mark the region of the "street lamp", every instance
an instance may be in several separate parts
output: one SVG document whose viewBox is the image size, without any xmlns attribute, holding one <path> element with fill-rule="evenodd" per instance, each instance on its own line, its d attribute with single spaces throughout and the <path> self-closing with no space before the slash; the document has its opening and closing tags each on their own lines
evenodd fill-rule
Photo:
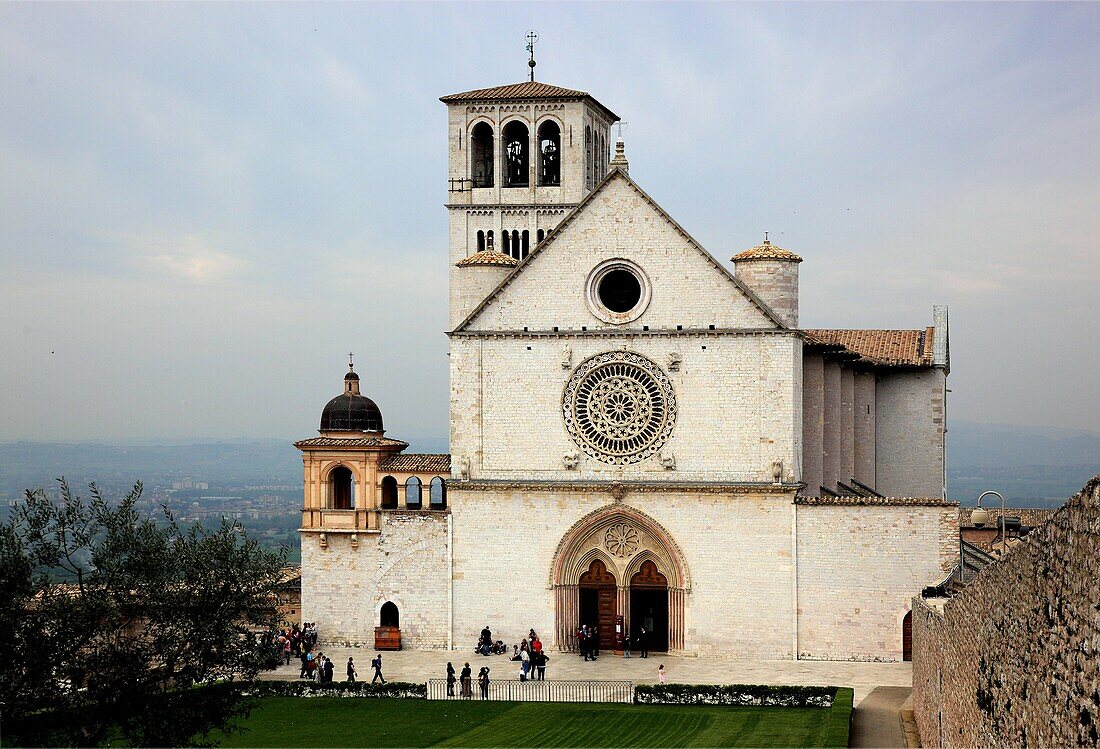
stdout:
<svg viewBox="0 0 1100 749">
<path fill-rule="evenodd" d="M 1003 543 L 1004 543 L 1006 530 L 1005 511 L 1005 498 L 999 492 L 993 491 L 985 491 L 977 498 L 977 507 L 971 514 L 971 521 L 974 527 L 979 529 L 984 527 L 989 522 L 990 518 L 988 511 L 982 507 L 982 500 L 985 496 L 994 495 L 1001 499 L 1001 530 Z M 960 525 L 960 582 L 965 584 L 965 570 L 964 549 L 962 535 L 962 528 Z"/>
</svg>

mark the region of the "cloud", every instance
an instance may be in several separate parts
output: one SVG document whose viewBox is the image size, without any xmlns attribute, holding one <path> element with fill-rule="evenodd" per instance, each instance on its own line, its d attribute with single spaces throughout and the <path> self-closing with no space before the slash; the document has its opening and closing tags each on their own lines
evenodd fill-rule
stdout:
<svg viewBox="0 0 1100 749">
<path fill-rule="evenodd" d="M 242 259 L 210 247 L 202 238 L 189 234 L 176 240 L 162 241 L 149 241 L 148 245 L 175 245 L 167 252 L 139 256 L 139 262 L 157 273 L 163 273 L 195 283 L 210 284 L 224 282 L 233 278 L 247 263 Z"/>
</svg>

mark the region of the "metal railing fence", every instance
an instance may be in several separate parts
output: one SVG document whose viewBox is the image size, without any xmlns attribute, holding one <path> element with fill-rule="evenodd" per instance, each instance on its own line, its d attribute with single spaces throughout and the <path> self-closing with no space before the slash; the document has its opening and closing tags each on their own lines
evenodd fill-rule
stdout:
<svg viewBox="0 0 1100 749">
<path fill-rule="evenodd" d="M 453 687 L 453 696 L 448 695 L 446 679 L 427 679 L 427 699 L 432 700 L 484 699 L 502 701 L 581 702 L 609 702 L 632 703 L 634 698 L 634 683 L 630 681 L 579 681 L 490 679 L 486 696 L 482 696 L 482 690 L 475 677 L 471 682 L 468 696 L 462 696 L 462 681 L 456 681 Z"/>
</svg>

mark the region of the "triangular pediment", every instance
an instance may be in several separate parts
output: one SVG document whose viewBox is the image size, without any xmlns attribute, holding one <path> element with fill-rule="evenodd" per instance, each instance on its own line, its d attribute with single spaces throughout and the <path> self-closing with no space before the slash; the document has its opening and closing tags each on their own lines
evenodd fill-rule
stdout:
<svg viewBox="0 0 1100 749">
<path fill-rule="evenodd" d="M 703 248 L 623 171 L 616 168 L 458 326 L 455 331 L 519 331 L 586 330 L 590 331 L 775 329 L 785 327 L 768 306 Z M 647 302 L 642 313 L 632 320 L 611 322 L 594 305 L 590 280 L 597 269 L 615 261 L 623 261 L 643 273 Z"/>
</svg>

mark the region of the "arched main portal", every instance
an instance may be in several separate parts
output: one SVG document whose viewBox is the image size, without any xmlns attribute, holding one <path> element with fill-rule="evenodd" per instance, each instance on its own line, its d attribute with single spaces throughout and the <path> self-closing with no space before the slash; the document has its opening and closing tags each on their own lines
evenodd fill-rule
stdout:
<svg viewBox="0 0 1100 749">
<path fill-rule="evenodd" d="M 658 523 L 640 510 L 621 504 L 614 504 L 593 512 L 580 520 L 564 535 L 555 554 L 550 576 L 555 602 L 555 644 L 559 649 L 576 649 L 576 630 L 594 616 L 601 633 L 601 647 L 609 647 L 614 644 L 615 617 L 622 616 L 625 632 L 634 636 L 648 617 L 654 629 L 649 638 L 650 650 L 684 651 L 686 596 L 690 591 L 689 574 L 683 554 L 668 532 Z"/>
</svg>

